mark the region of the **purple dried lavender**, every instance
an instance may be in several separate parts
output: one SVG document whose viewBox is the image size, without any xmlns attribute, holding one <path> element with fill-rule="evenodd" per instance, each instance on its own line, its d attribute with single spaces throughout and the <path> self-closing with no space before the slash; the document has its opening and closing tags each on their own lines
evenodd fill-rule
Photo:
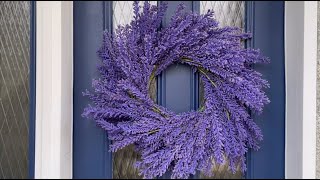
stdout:
<svg viewBox="0 0 320 180">
<path fill-rule="evenodd" d="M 260 77 L 263 76 L 254 70 L 251 65 L 257 63 L 267 63 L 268 59 L 255 49 L 243 49 L 241 41 L 250 38 L 250 34 L 242 33 L 240 29 L 233 27 L 218 27 L 218 23 L 213 17 L 213 12 L 209 11 L 202 15 L 184 11 L 184 6 L 180 4 L 168 27 L 159 30 L 161 22 L 167 8 L 167 3 L 161 3 L 159 7 L 151 5 L 146 1 L 141 12 L 138 2 L 134 2 L 134 19 L 130 24 L 118 27 L 114 35 L 105 32 L 102 46 L 98 53 L 102 63 L 97 67 L 101 77 L 92 81 L 94 92 L 87 91 L 83 94 L 91 99 L 92 104 L 85 108 L 83 116 L 95 120 L 98 125 L 108 133 L 108 137 L 113 143 L 109 149 L 114 152 L 129 145 L 134 144 L 142 159 L 136 164 L 144 178 L 154 178 L 163 175 L 166 171 L 171 170 L 173 178 L 187 178 L 198 170 L 208 175 L 212 174 L 213 166 L 225 163 L 225 158 L 229 160 L 229 169 L 235 173 L 237 164 L 240 164 L 242 172 L 246 170 L 245 155 L 249 148 L 258 149 L 258 142 L 262 140 L 262 132 L 250 116 L 248 109 L 261 114 L 263 107 L 270 101 L 262 89 L 269 87 L 268 82 Z M 153 102 L 149 94 L 150 79 L 154 78 L 170 65 L 177 62 L 187 63 L 200 73 L 200 77 L 204 84 L 205 98 L 205 105 L 198 111 L 194 111 L 177 114 Z"/>
</svg>

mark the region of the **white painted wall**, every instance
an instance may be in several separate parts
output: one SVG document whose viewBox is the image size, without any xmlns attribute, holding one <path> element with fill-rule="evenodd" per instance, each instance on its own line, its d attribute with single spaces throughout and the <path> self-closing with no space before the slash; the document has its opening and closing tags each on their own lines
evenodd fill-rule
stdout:
<svg viewBox="0 0 320 180">
<path fill-rule="evenodd" d="M 72 178 L 72 127 L 73 85 L 73 30 L 73 6 L 72 2 L 63 2 L 59 1 L 53 2 L 38 1 L 36 5 L 36 88 L 36 136 L 35 161 L 35 178 Z"/>
</svg>

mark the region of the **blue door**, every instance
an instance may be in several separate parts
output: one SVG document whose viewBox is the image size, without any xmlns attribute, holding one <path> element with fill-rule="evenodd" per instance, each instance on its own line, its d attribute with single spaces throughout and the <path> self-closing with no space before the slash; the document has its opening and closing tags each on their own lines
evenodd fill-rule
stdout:
<svg viewBox="0 0 320 180">
<path fill-rule="evenodd" d="M 266 107 L 263 114 L 254 118 L 264 132 L 264 139 L 258 152 L 249 152 L 247 156 L 248 169 L 246 175 L 239 172 L 233 174 L 228 172 L 225 166 L 217 167 L 215 178 L 284 178 L 284 164 L 285 156 L 284 152 L 285 138 L 285 89 L 284 66 L 284 2 L 245 2 L 239 1 L 235 2 L 183 1 L 169 2 L 169 7 L 162 23 L 165 27 L 177 5 L 182 2 L 192 11 L 202 13 L 207 8 L 214 9 L 222 25 L 237 25 L 253 33 L 253 38 L 246 42 L 244 46 L 258 48 L 271 59 L 271 63 L 266 65 L 253 67 L 263 74 L 270 83 L 272 87 L 266 91 L 271 101 Z M 82 96 L 82 92 L 86 89 L 91 89 L 91 79 L 97 76 L 96 65 L 99 61 L 96 52 L 102 43 L 102 33 L 105 28 L 111 31 L 119 24 L 128 22 L 130 14 L 126 9 L 132 2 L 107 1 L 103 2 L 86 2 L 74 1 L 74 105 L 73 178 L 139 178 L 136 170 L 131 167 L 138 156 L 130 147 L 113 154 L 108 151 L 109 142 L 105 133 L 92 122 L 81 117 L 82 112 L 85 106 L 91 102 Z M 201 84 L 198 79 L 197 74 L 192 73 L 191 68 L 185 65 L 176 64 L 171 66 L 160 75 L 154 85 L 153 97 L 158 103 L 177 112 L 187 111 L 198 108 L 202 98 Z M 200 173 L 197 177 L 203 177 Z"/>
</svg>

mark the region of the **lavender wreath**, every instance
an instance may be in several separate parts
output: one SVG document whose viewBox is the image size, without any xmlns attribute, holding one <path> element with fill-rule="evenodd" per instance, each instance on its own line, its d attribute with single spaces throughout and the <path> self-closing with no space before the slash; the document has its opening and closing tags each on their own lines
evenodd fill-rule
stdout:
<svg viewBox="0 0 320 180">
<path fill-rule="evenodd" d="M 252 69 L 252 64 L 270 62 L 257 50 L 243 48 L 241 41 L 250 38 L 250 34 L 241 32 L 241 29 L 233 27 L 218 27 L 218 23 L 213 17 L 213 12 L 209 10 L 206 14 L 200 15 L 196 13 L 186 12 L 183 5 L 179 5 L 168 27 L 160 29 L 160 25 L 168 5 L 162 2 L 159 6 L 152 6 L 146 1 L 143 8 L 139 7 L 138 2 L 134 2 L 134 18 L 130 24 L 118 27 L 114 35 L 105 32 L 102 46 L 98 53 L 102 63 L 97 67 L 101 77 L 92 81 L 94 92 L 85 91 L 84 95 L 89 97 L 93 103 L 84 109 L 83 116 L 89 118 L 94 119 L 98 126 L 106 131 L 109 139 L 113 142 L 109 150 L 114 152 L 129 145 L 134 144 L 137 152 L 141 155 L 141 160 L 135 164 L 143 178 L 154 178 L 162 175 L 169 169 L 171 173 L 171 178 L 187 178 L 198 170 L 208 175 L 212 175 L 212 168 L 216 165 L 223 164 L 228 159 L 228 167 L 234 173 L 239 165 L 242 171 L 246 171 L 245 155 L 249 148 L 258 149 L 263 136 L 261 130 L 249 115 L 249 110 L 260 114 L 263 108 L 269 101 L 262 88 L 269 88 L 268 82 L 262 78 L 261 74 Z M 170 65 L 177 62 L 185 63 L 193 67 L 194 71 L 199 73 L 204 85 L 205 103 L 199 110 L 176 114 L 168 109 L 157 104 L 152 100 L 148 92 L 152 80 Z"/>
</svg>

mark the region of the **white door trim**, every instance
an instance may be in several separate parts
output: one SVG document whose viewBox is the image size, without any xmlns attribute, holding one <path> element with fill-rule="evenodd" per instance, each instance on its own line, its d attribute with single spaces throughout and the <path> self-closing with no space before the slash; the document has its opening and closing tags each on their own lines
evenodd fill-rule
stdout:
<svg viewBox="0 0 320 180">
<path fill-rule="evenodd" d="M 73 94 L 73 2 L 50 1 L 38 1 L 36 4 L 36 121 L 35 144 L 35 178 L 72 178 L 72 148 Z"/>
<path fill-rule="evenodd" d="M 306 178 L 314 179 L 316 176 L 316 93 L 316 78 L 317 74 L 316 70 L 317 62 L 317 2 L 298 1 L 300 2 L 285 2 L 285 60 L 286 82 L 286 159 L 285 163 L 286 171 L 286 178 Z"/>
</svg>

